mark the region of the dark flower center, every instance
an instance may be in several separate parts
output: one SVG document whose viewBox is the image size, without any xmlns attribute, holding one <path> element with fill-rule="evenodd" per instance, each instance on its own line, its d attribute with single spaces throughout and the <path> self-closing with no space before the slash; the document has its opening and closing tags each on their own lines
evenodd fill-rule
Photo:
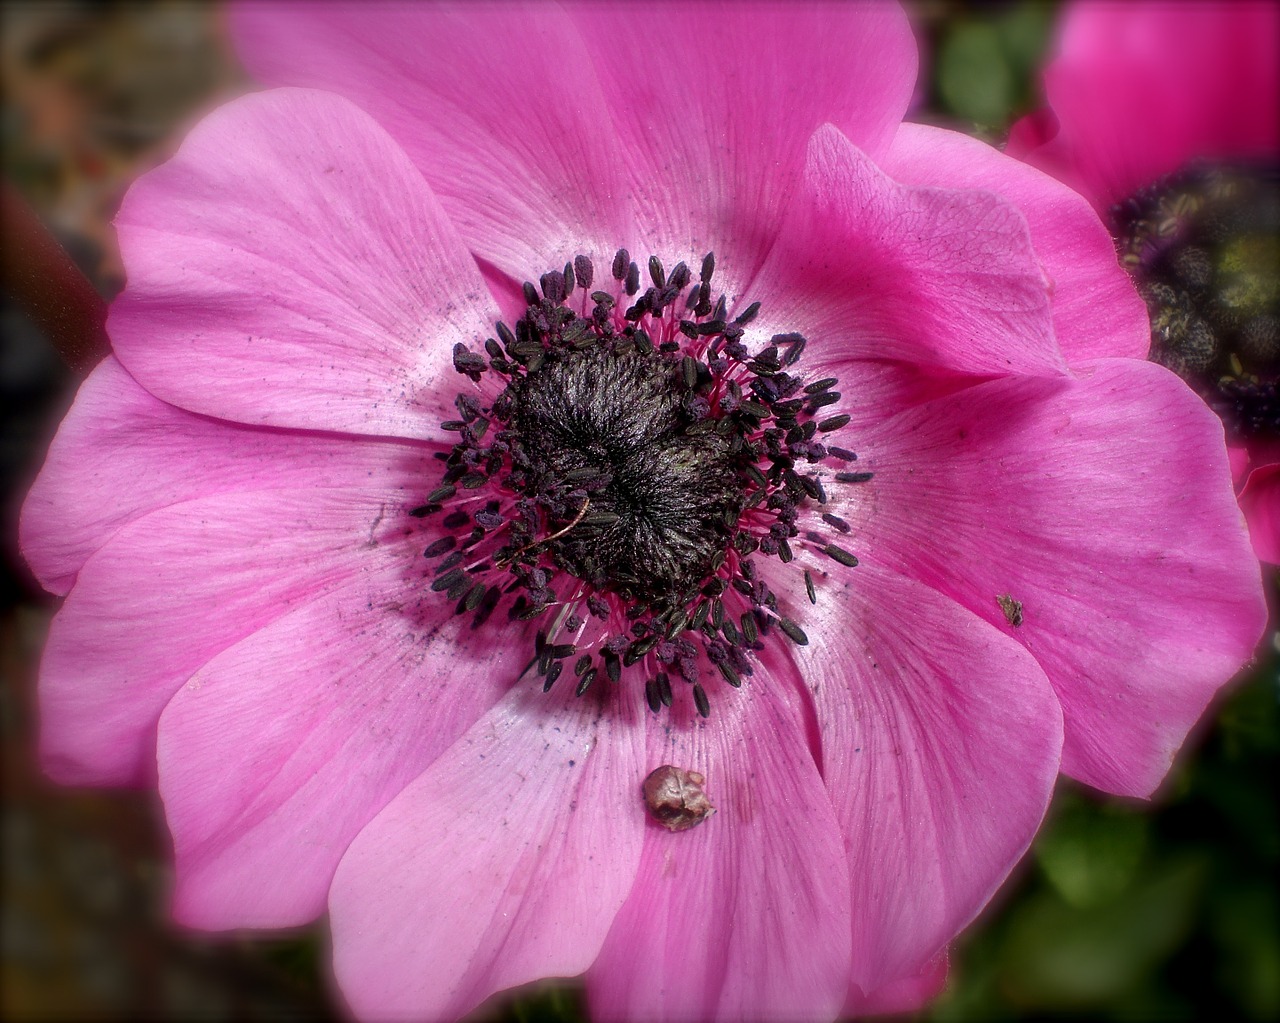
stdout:
<svg viewBox="0 0 1280 1023">
<path fill-rule="evenodd" d="M 854 452 L 826 443 L 851 417 L 827 412 L 840 398 L 834 377 L 808 382 L 792 372 L 807 342 L 800 334 L 778 334 L 753 355 L 741 339 L 760 307 L 753 303 L 731 320 L 724 295 L 712 302 L 713 256 L 704 258 L 697 282 L 684 262 L 667 274 L 658 258 L 649 259 L 650 286 L 640 293 L 640 269 L 622 249 L 613 260 L 611 288 L 593 291 L 594 265 L 584 256 L 524 287 L 526 309 L 513 330 L 501 322 L 482 355 L 457 345 L 454 367 L 480 385 L 457 396 L 458 419 L 441 424 L 460 438 L 447 455 L 440 484 L 412 515 L 438 519 L 425 555 L 433 565 L 432 590 L 445 595 L 478 629 L 505 603 L 510 620 L 545 619 L 530 662 L 548 690 L 569 669 L 581 697 L 600 677 L 617 684 L 626 673 L 643 675 L 646 700 L 654 711 L 674 701 L 673 679 L 685 681 L 698 712 L 708 715 L 711 679 L 736 688 L 753 672 L 756 656 L 773 634 L 808 643 L 792 608 L 782 608 L 752 559 L 757 555 L 800 564 L 810 602 L 816 601 L 818 583 L 836 566 L 854 567 L 858 559 L 831 540 L 851 526 L 825 510 L 828 484 L 864 484 L 873 474 L 830 467 L 856 460 Z"/>
<path fill-rule="evenodd" d="M 585 352 L 553 353 L 540 370 L 511 384 L 513 461 L 525 468 L 525 492 L 552 498 L 567 487 L 584 489 L 583 516 L 571 529 L 547 544 L 553 560 L 598 589 L 610 589 L 651 605 L 676 603 L 691 596 L 707 575 L 712 554 L 725 548 L 733 536 L 728 524 L 741 511 L 742 497 L 739 473 L 746 460 L 742 452 L 735 456 L 728 438 L 714 432 L 689 432 L 700 421 L 686 406 L 681 370 L 654 352 L 617 355 L 595 347 Z"/>
<path fill-rule="evenodd" d="M 1110 217 L 1121 255 L 1148 306 L 1152 327 L 1150 358 L 1174 370 L 1196 388 L 1222 418 L 1232 436 L 1280 435 L 1280 400 L 1276 395 L 1280 372 L 1280 172 L 1275 168 L 1195 164 L 1180 170 L 1113 208 Z"/>
</svg>

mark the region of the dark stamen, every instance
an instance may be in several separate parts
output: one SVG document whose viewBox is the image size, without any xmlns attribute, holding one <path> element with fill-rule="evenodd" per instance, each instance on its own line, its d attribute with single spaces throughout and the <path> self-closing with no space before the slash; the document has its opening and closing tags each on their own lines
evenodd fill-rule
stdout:
<svg viewBox="0 0 1280 1023">
<path fill-rule="evenodd" d="M 828 544 L 821 547 L 821 551 L 841 564 L 850 567 L 855 567 L 858 563 L 857 557 L 850 553 L 835 545 Z"/>
</svg>

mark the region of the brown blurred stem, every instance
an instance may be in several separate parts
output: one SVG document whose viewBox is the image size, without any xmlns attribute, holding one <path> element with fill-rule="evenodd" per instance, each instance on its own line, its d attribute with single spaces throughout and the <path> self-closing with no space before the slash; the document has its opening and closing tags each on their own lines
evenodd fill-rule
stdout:
<svg viewBox="0 0 1280 1023">
<path fill-rule="evenodd" d="M 86 374 L 110 349 L 105 327 L 107 305 L 52 234 L 12 185 L 3 182 L 3 218 L 0 222 L 0 250 L 3 254 L 3 289 L 15 302 L 46 334 L 64 361 L 78 374 Z"/>
</svg>

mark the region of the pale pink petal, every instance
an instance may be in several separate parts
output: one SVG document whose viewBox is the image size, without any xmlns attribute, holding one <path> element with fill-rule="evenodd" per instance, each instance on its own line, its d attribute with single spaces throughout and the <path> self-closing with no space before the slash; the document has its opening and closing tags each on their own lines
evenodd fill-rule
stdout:
<svg viewBox="0 0 1280 1023">
<path fill-rule="evenodd" d="M 85 560 L 126 524 L 156 509 L 197 498 L 238 491 L 296 487 L 325 488 L 399 486 L 428 479 L 438 470 L 427 447 L 408 443 L 247 428 L 191 414 L 161 401 L 139 386 L 113 357 L 106 358 L 86 380 L 52 444 L 44 466 L 23 507 L 20 530 L 22 552 L 43 585 L 53 593 L 66 594 Z"/>
<path fill-rule="evenodd" d="M 898 360 L 941 370 L 974 374 L 1058 374 L 1066 368 L 1053 337 L 1047 284 L 1033 252 L 1025 220 L 1012 204 L 989 193 L 897 185 L 833 127 L 819 129 L 810 142 L 803 186 L 793 198 L 781 234 L 748 295 L 763 306 L 748 335 L 764 341 L 775 331 L 799 331 L 812 341 L 805 353 L 806 365 L 846 365 L 856 360 Z"/>
<path fill-rule="evenodd" d="M 860 450 L 872 480 L 843 490 L 841 515 L 854 523 L 848 547 L 946 593 L 1022 642 L 1044 667 L 1065 709 L 1064 771 L 1096 787 L 1126 795 L 1147 795 L 1159 784 L 1189 729 L 1218 688 L 1248 660 L 1267 620 L 1258 571 L 1232 494 L 1220 423 L 1188 387 L 1162 367 L 1134 360 L 1097 360 L 1077 380 L 996 380 L 910 410 L 869 430 Z M 998 600 L 1002 595 L 1021 604 L 1022 623 L 1011 625 Z"/>
<path fill-rule="evenodd" d="M 871 549 L 856 568 L 816 571 L 817 604 L 803 615 L 809 644 L 797 652 L 797 663 L 812 693 L 821 740 L 823 775 L 843 831 L 851 875 L 853 957 L 847 1010 L 854 1011 L 871 995 L 890 1002 L 890 987 L 938 976 L 938 959 L 946 943 L 979 912 L 1028 846 L 1043 817 L 1058 772 L 1063 718 L 1044 671 L 1023 648 L 948 598 L 875 565 Z M 779 570 L 776 589 L 807 605 L 803 586 Z"/>
<path fill-rule="evenodd" d="M 1106 356 L 1145 358 L 1150 344 L 1150 324 L 1147 310 L 1130 279 L 1117 262 L 1112 238 L 1086 199 L 1049 176 L 970 137 L 938 128 L 903 124 L 881 165 L 890 176 L 909 185 L 988 190 L 1013 203 L 1026 218 L 1035 252 L 1050 279 L 1054 330 L 1058 344 L 1069 363 Z"/>
<path fill-rule="evenodd" d="M 576 699 L 567 684 L 545 696 L 534 679 L 526 678 L 385 808 L 354 841 L 340 864 L 329 896 L 336 977 L 355 1015 L 371 1019 L 443 1019 L 463 1016 L 495 992 L 542 977 L 578 974 L 590 966 L 633 882 L 642 847 L 645 813 L 639 787 L 644 776 L 643 727 L 631 713 L 636 701 Z"/>
<path fill-rule="evenodd" d="M 520 280 L 532 279 L 583 252 L 607 259 L 633 235 L 625 155 L 612 129 L 589 47 L 564 11 L 554 5 L 373 3 L 329 3 L 304 6 L 290 3 L 248 3 L 232 8 L 231 26 L 239 54 L 256 79 L 270 85 L 304 85 L 340 92 L 371 113 L 405 150 L 429 182 L 471 250 Z"/>
<path fill-rule="evenodd" d="M 589 3 L 558 6 L 327 5 L 304 11 L 293 5 L 244 5 L 232 20 L 238 48 L 259 81 L 336 89 L 370 111 L 411 153 L 475 252 L 517 277 L 529 277 L 581 251 L 608 260 L 618 245 L 631 245 L 638 260 L 655 253 L 670 264 L 716 249 L 727 285 L 750 279 L 776 228 L 789 190 L 800 173 L 805 138 L 824 120 L 834 121 L 870 152 L 884 148 L 907 106 L 916 74 L 916 50 L 904 13 L 889 5 L 764 4 L 706 5 Z"/>
<path fill-rule="evenodd" d="M 735 293 L 759 268 L 781 224 L 789 196 L 802 178 L 807 138 L 824 122 L 832 122 L 865 151 L 876 156 L 887 146 L 909 103 L 916 76 L 917 51 L 906 16 L 896 5 L 776 2 L 727 4 L 627 3 L 581 3 L 569 7 L 591 53 L 631 175 L 630 185 L 646 250 L 673 261 L 716 251 L 718 285 Z"/>
<path fill-rule="evenodd" d="M 533 645 L 532 628 L 508 627 L 501 642 L 477 642 L 468 619 L 453 616 L 451 603 L 408 575 L 413 552 L 398 548 L 351 579 L 283 615 L 201 667 L 170 701 L 160 720 L 158 738 L 159 779 L 176 858 L 175 918 L 189 925 L 209 929 L 289 926 L 305 923 L 322 912 L 337 863 L 360 830 L 497 700 L 523 670 Z"/>
<path fill-rule="evenodd" d="M 376 552 L 368 546 L 377 520 L 391 502 L 402 503 L 396 490 L 316 489 L 221 494 L 167 507 L 126 525 L 85 563 L 78 580 L 52 624 L 40 673 L 42 759 L 47 771 L 60 782 L 80 784 L 129 784 L 154 779 L 155 725 L 166 703 L 195 670 L 221 651 L 302 603 L 315 598 L 363 571 Z"/>
<path fill-rule="evenodd" d="M 1045 74 L 1046 95 L 1061 127 L 1050 155 L 1076 172 L 1074 182 L 1102 210 L 1195 158 L 1269 158 L 1280 149 L 1280 6 L 1266 1 L 1251 3 L 1073 3 L 1066 6 L 1057 54 Z"/>
<path fill-rule="evenodd" d="M 218 109 L 195 127 L 172 160 L 139 179 L 127 195 L 116 223 L 130 283 L 112 308 L 107 325 L 118 357 L 138 381 L 156 396 L 190 410 L 246 423 L 410 437 L 434 436 L 461 379 L 451 367 L 454 344 L 480 345 L 497 312 L 478 270 L 419 173 L 385 132 L 349 102 L 332 95 L 297 89 L 248 95 Z"/>
<path fill-rule="evenodd" d="M 1260 560 L 1272 564 L 1280 564 L 1280 464 L 1273 463 L 1255 468 L 1249 475 L 1244 488 L 1239 495 L 1239 503 L 1248 523 L 1254 551 Z"/>
<path fill-rule="evenodd" d="M 653 821 L 648 825 L 637 881 L 587 979 L 592 1020 L 814 1020 L 835 1018 L 843 1002 L 849 975 L 850 922 L 849 879 L 836 815 L 806 743 L 791 664 L 777 656 L 742 688 L 713 703 L 711 719 L 691 718 L 691 700 L 679 701 L 667 720 L 657 720 L 648 733 L 646 771 L 667 764 L 701 773 L 716 812 L 689 831 L 672 833 Z"/>
</svg>

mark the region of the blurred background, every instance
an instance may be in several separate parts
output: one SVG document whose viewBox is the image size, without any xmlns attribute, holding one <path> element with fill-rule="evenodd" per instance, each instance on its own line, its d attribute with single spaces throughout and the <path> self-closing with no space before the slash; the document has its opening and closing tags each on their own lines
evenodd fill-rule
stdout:
<svg viewBox="0 0 1280 1023">
<path fill-rule="evenodd" d="M 1280 1019 L 1280 662 L 1272 629 L 1259 668 L 1230 688 L 1186 749 L 1154 805 L 1107 799 L 1064 783 L 1034 848 L 996 902 L 954 947 L 948 992 L 919 1019 Z M 44 781 L 35 767 L 33 694 L 36 663 L 54 606 L 16 555 L 17 511 L 78 382 L 38 327 L 4 295 L 0 312 L 0 733 L 3 737 L 3 805 L 0 832 L 0 1012 L 6 1020 L 327 1020 L 340 1016 L 327 977 L 323 928 L 272 937 L 198 935 L 166 923 L 169 849 L 165 825 L 150 794 L 59 789 Z M 187 126 L 205 109 L 250 87 L 223 37 L 217 7 L 203 3 L 9 3 L 0 4 L 3 54 L 3 173 L 105 299 L 118 293 L 124 277 L 110 223 L 129 182 L 172 152 Z M 1042 2 L 975 3 L 921 0 L 911 6 L 924 42 L 916 119 L 947 125 L 1000 144 L 1011 122 L 1038 105 L 1038 69 L 1051 37 L 1056 7 Z M 478 1018 L 522 1021 L 583 1020 L 581 999 L 574 989 L 544 985 L 484 1008 Z M 1272 572 L 1273 624 L 1280 605 Z"/>
</svg>

